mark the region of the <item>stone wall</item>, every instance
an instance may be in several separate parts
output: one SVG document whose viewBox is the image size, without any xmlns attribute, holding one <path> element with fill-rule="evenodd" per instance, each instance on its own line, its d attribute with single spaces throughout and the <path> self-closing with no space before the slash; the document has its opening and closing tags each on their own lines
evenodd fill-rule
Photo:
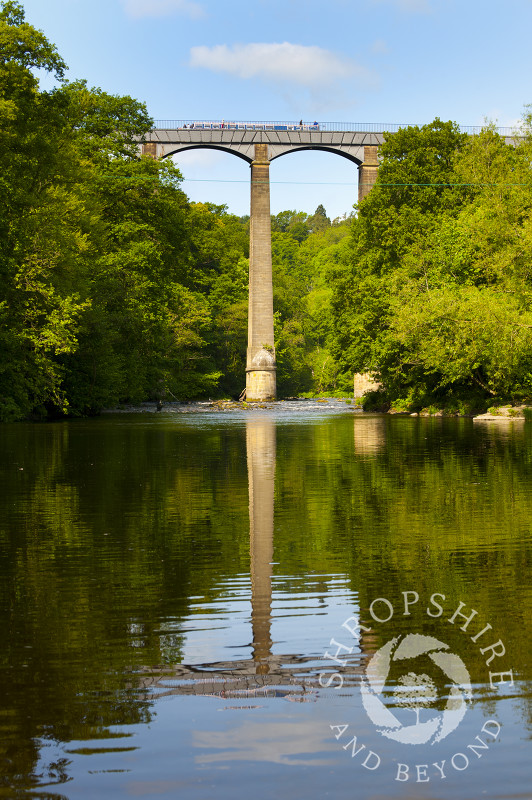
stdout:
<svg viewBox="0 0 532 800">
<path fill-rule="evenodd" d="M 372 378 L 372 373 L 356 373 L 354 376 L 354 399 L 360 398 L 367 392 L 379 389 L 381 385 Z"/>
</svg>

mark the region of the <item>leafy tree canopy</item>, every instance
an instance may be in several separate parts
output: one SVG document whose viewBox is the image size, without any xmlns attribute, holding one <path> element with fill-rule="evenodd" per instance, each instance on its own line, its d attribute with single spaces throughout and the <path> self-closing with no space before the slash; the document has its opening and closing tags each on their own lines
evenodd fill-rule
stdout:
<svg viewBox="0 0 532 800">
<path fill-rule="evenodd" d="M 531 233 L 530 118 L 525 116 L 523 138 L 513 146 L 505 142 L 489 125 L 479 136 L 466 137 L 451 123 L 435 122 L 421 128 L 410 128 L 388 137 L 382 149 L 382 162 L 376 187 L 360 206 L 358 217 L 353 223 L 349 265 L 336 275 L 333 300 L 334 332 L 333 350 L 344 371 L 346 384 L 355 372 L 374 372 L 384 386 L 384 399 L 401 409 L 417 409 L 433 405 L 465 408 L 482 405 L 490 397 L 518 398 L 532 394 L 532 348 L 530 308 Z"/>
</svg>

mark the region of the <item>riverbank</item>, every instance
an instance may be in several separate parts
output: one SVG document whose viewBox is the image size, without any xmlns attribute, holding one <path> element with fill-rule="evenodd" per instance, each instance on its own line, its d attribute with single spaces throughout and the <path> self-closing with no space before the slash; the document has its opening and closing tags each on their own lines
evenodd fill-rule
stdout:
<svg viewBox="0 0 532 800">
<path fill-rule="evenodd" d="M 414 416 L 428 417 L 434 416 L 438 417 L 445 416 L 470 417 L 476 420 L 493 420 L 506 421 L 532 419 L 532 406 L 520 405 L 522 406 L 502 406 L 490 407 L 487 412 L 480 414 L 467 414 L 451 413 L 440 410 L 433 412 L 428 410 L 420 412 L 414 412 L 407 415 Z M 392 409 L 387 413 L 397 413 Z"/>
</svg>

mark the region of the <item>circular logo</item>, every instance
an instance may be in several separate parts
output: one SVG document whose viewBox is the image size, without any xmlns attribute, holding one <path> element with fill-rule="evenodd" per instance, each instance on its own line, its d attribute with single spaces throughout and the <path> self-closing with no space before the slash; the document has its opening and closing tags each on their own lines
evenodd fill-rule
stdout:
<svg viewBox="0 0 532 800">
<path fill-rule="evenodd" d="M 362 681 L 361 692 L 365 710 L 382 735 L 399 742 L 409 744 L 435 743 L 441 741 L 459 725 L 467 710 L 467 702 L 472 696 L 469 674 L 462 660 L 455 654 L 448 652 L 448 645 L 432 637 L 419 634 L 410 634 L 391 639 L 376 652 L 369 661 Z"/>
</svg>

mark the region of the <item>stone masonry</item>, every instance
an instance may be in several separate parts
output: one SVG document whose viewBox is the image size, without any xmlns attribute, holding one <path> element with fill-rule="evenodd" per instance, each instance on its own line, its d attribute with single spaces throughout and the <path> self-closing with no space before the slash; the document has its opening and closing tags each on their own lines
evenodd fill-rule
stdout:
<svg viewBox="0 0 532 800">
<path fill-rule="evenodd" d="M 246 374 L 246 399 L 260 401 L 276 399 L 276 371 L 274 341 L 271 238 L 270 195 L 268 144 L 255 144 L 255 158 L 251 165 L 250 241 L 249 287 L 248 340 Z"/>
<path fill-rule="evenodd" d="M 360 164 L 359 169 L 358 200 L 359 203 L 367 196 L 376 183 L 379 164 L 378 157 L 378 146 L 370 145 L 364 146 L 364 161 Z"/>
</svg>

